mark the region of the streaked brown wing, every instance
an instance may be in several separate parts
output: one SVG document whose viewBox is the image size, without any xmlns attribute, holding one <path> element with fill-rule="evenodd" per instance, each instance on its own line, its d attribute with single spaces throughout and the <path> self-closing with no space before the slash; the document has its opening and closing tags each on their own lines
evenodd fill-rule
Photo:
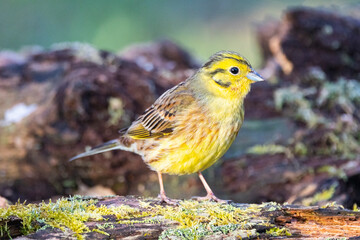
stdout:
<svg viewBox="0 0 360 240">
<path fill-rule="evenodd" d="M 176 123 L 176 116 L 182 111 L 187 108 L 194 99 L 184 85 L 184 83 L 182 83 L 164 93 L 162 96 L 135 121 L 133 123 L 127 130 L 125 134 L 129 136 L 134 139 L 142 139 L 160 137 L 164 136 L 169 135 L 173 132 L 173 128 Z"/>
</svg>

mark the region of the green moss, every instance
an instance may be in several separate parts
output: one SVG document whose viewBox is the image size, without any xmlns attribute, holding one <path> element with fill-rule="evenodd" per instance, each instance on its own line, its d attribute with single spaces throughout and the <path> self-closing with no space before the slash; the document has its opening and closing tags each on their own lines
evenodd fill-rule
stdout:
<svg viewBox="0 0 360 240">
<path fill-rule="evenodd" d="M 342 108 L 346 113 L 351 114 L 357 109 L 355 105 L 360 103 L 360 82 L 353 80 L 349 80 L 341 79 L 336 82 L 325 82 L 322 88 L 321 87 L 319 98 L 318 97 L 317 102 L 318 106 L 333 107 L 337 106 Z"/>
<path fill-rule="evenodd" d="M 320 207 L 323 209 L 329 208 L 334 209 L 343 210 L 345 209 L 343 205 L 337 204 L 336 201 L 332 201 L 332 202 L 327 203 L 324 205 Z"/>
<path fill-rule="evenodd" d="M 272 144 L 268 144 L 266 145 L 256 145 L 252 147 L 247 150 L 247 153 L 252 154 L 258 155 L 271 154 L 283 153 L 287 155 L 291 155 L 291 153 L 287 147 L 280 145 Z"/>
<path fill-rule="evenodd" d="M 97 229 L 101 230 L 110 229 L 114 229 L 115 225 L 114 227 L 114 224 L 110 223 L 105 223 L 103 224 L 96 224 L 97 228 Z"/>
<path fill-rule="evenodd" d="M 75 197 L 73 198 L 62 198 L 54 203 L 50 201 L 48 203 L 32 204 L 18 203 L 9 207 L 4 209 L 0 209 L 0 220 L 5 221 L 11 216 L 19 217 L 22 221 L 22 225 L 21 232 L 26 235 L 36 231 L 41 228 L 40 224 L 44 224 L 47 227 L 57 228 L 63 231 L 70 229 L 79 240 L 83 238 L 82 234 L 92 231 L 84 223 L 90 219 L 93 221 L 101 221 L 105 220 L 103 216 L 110 215 L 114 215 L 119 219 L 124 217 L 127 218 L 140 216 L 144 215 L 139 210 L 123 205 L 117 207 L 95 206 L 97 200 L 92 199 L 88 200 L 84 200 L 81 198 Z M 97 230 L 92 230 L 105 234 L 99 227 Z"/>
<path fill-rule="evenodd" d="M 261 210 L 262 209 L 263 209 L 267 211 L 275 211 L 280 210 L 282 209 L 282 205 L 276 202 L 266 202 L 268 203 L 264 203 L 259 206 Z"/>
<path fill-rule="evenodd" d="M 320 115 L 314 112 L 313 109 L 314 104 L 307 97 L 315 94 L 317 89 L 313 87 L 309 88 L 303 89 L 297 86 L 290 86 L 292 87 L 280 88 L 275 91 L 274 96 L 275 106 L 278 111 L 282 110 L 286 107 L 289 108 L 290 115 L 299 121 L 306 123 L 309 128 L 313 128 L 319 124 L 325 123 L 325 119 Z"/>
<path fill-rule="evenodd" d="M 269 229 L 275 226 L 264 218 L 259 217 L 259 212 L 264 210 L 267 211 L 274 211 L 279 209 L 279 204 L 274 203 L 259 205 L 250 205 L 245 208 L 238 207 L 231 205 L 225 205 L 216 203 L 208 202 L 185 201 L 180 204 L 180 207 L 167 207 L 158 209 L 158 213 L 167 219 L 176 221 L 180 224 L 178 229 L 170 229 L 166 230 L 161 234 L 160 239 L 165 239 L 177 237 L 184 239 L 199 239 L 205 236 L 227 234 L 236 230 L 243 230 L 242 234 L 254 235 L 255 233 L 252 228 L 256 224 L 257 226 L 261 225 Z M 256 219 L 255 223 L 252 221 Z"/>
<path fill-rule="evenodd" d="M 306 156 L 308 153 L 308 148 L 304 143 L 300 142 L 296 142 L 294 146 L 294 149 L 293 150 L 295 155 L 300 156 Z"/>
<path fill-rule="evenodd" d="M 183 239 L 200 239 L 206 236 L 221 234 L 229 234 L 229 233 L 238 229 L 242 227 L 241 226 L 236 224 L 230 224 L 221 226 L 217 226 L 205 224 L 199 224 L 193 227 L 176 229 L 169 229 L 164 231 L 159 237 L 159 239 L 171 239 L 175 237 L 177 237 Z"/>
<path fill-rule="evenodd" d="M 181 228 L 191 227 L 196 226 L 203 223 L 210 223 L 215 226 L 225 225 L 230 224 L 236 224 L 240 222 L 244 221 L 250 218 L 254 213 L 260 211 L 256 207 L 243 210 L 234 206 L 208 202 L 187 201 L 183 201 L 178 207 L 174 207 L 168 206 L 164 207 L 158 206 L 154 208 L 155 212 L 160 215 L 167 219 L 179 222 Z"/>
<path fill-rule="evenodd" d="M 313 197 L 304 199 L 302 202 L 303 205 L 308 206 L 313 205 L 317 205 L 321 202 L 328 201 L 332 199 L 336 190 L 337 185 L 335 184 L 334 184 L 329 187 L 329 188 L 322 191 L 314 195 Z"/>
<path fill-rule="evenodd" d="M 0 236 L 1 238 L 5 237 L 9 237 L 7 238 L 12 239 L 11 234 L 10 236 L 10 231 L 7 225 L 7 222 L 5 222 L 5 224 L 0 226 Z"/>
<path fill-rule="evenodd" d="M 353 205 L 353 211 L 357 211 L 356 212 L 360 211 L 360 209 L 358 209 L 358 206 L 355 202 Z"/>
<path fill-rule="evenodd" d="M 97 232 L 107 236 L 110 236 L 110 234 L 106 232 L 96 228 L 91 231 L 96 232 Z"/>
<path fill-rule="evenodd" d="M 85 233 L 96 232 L 106 235 L 110 235 L 105 230 L 114 228 L 114 224 L 105 222 L 108 220 L 103 216 L 115 216 L 117 220 L 117 224 L 131 224 L 143 223 L 158 224 L 166 220 L 176 221 L 179 226 L 175 229 L 170 229 L 166 230 L 161 234 L 160 238 L 167 238 L 171 236 L 187 239 L 196 239 L 206 236 L 225 234 L 238 230 L 238 234 L 247 235 L 255 235 L 253 227 L 260 225 L 268 229 L 276 227 L 268 220 L 259 216 L 261 211 L 273 211 L 278 210 L 281 206 L 275 203 L 269 203 L 261 205 L 246 205 L 246 207 L 233 205 L 210 202 L 186 201 L 181 201 L 178 206 L 171 206 L 153 205 L 145 200 L 139 202 L 140 208 L 135 208 L 125 205 L 116 207 L 96 206 L 97 200 L 93 199 L 88 199 L 76 196 L 71 198 L 62 198 L 55 202 L 35 204 L 23 204 L 19 203 L 12 205 L 5 209 L 0 209 L 0 220 L 5 221 L 11 216 L 16 216 L 22 220 L 22 226 L 21 230 L 24 235 L 49 227 L 59 229 L 65 232 L 70 231 L 79 239 L 83 239 Z M 102 221 L 90 229 L 86 224 L 87 221 Z M 4 236 L 8 233 L 4 224 L 1 229 L 0 233 Z"/>
<path fill-rule="evenodd" d="M 296 137 L 296 142 L 292 143 L 290 149 L 297 155 L 336 155 L 350 160 L 359 154 L 360 144 L 360 125 L 357 120 L 360 116 L 359 107 L 360 109 L 360 84 L 357 80 L 341 79 L 335 82 L 326 81 L 321 74 L 309 75 L 308 79 L 303 79 L 302 84 L 312 86 L 305 88 L 295 85 L 277 89 L 274 94 L 274 100 L 276 109 L 280 110 L 297 121 L 305 124 L 307 129 L 301 134 Z M 302 143 L 299 149 L 298 141 Z M 321 137 L 317 136 L 321 133 Z"/>
<path fill-rule="evenodd" d="M 273 228 L 272 228 L 266 231 L 266 233 L 270 235 L 275 237 L 282 236 L 291 236 L 291 233 L 285 228 L 281 228 L 275 227 Z"/>
<path fill-rule="evenodd" d="M 336 177 L 346 181 L 347 180 L 347 176 L 344 170 L 336 167 L 334 166 L 328 165 L 324 165 L 326 166 L 323 166 L 318 169 L 317 170 L 318 173 L 326 173 L 330 175 L 328 176 L 335 177 Z"/>
</svg>

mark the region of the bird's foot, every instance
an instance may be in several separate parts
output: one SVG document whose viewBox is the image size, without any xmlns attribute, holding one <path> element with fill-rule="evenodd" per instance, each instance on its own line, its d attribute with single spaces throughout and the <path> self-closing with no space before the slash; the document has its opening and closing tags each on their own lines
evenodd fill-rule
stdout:
<svg viewBox="0 0 360 240">
<path fill-rule="evenodd" d="M 217 198 L 213 193 L 209 193 L 204 197 L 200 197 L 196 196 L 191 198 L 198 201 L 213 201 L 223 204 L 231 203 L 233 201 L 229 200 L 224 200 Z"/>
<path fill-rule="evenodd" d="M 160 194 L 159 193 L 158 198 L 160 198 L 161 203 L 164 203 L 175 206 L 179 205 L 179 200 L 173 199 L 170 198 L 165 195 Z"/>
</svg>

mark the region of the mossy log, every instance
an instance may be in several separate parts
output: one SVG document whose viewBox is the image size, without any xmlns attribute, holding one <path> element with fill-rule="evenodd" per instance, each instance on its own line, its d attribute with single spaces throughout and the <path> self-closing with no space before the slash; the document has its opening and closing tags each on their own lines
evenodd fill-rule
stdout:
<svg viewBox="0 0 360 240">
<path fill-rule="evenodd" d="M 350 208 L 360 202 L 358 187 L 360 176 L 360 68 L 360 21 L 358 15 L 349 16 L 350 13 L 321 8 L 294 7 L 285 11 L 280 21 L 268 21 L 258 25 L 258 37 L 264 61 L 263 75 L 268 78 L 274 80 L 275 86 L 273 92 L 274 107 L 278 110 L 281 116 L 289 119 L 294 124 L 287 127 L 292 136 L 285 142 L 279 142 L 257 147 L 255 154 L 234 158 L 224 162 L 222 166 L 224 187 L 235 196 L 245 196 L 239 201 L 276 201 L 315 205 L 320 205 L 328 201 L 335 201 Z M 263 186 L 262 191 L 258 191 L 258 185 Z"/>
<path fill-rule="evenodd" d="M 17 239 L 116 239 L 124 238 L 129 239 L 265 239 L 299 239 L 354 238 L 360 236 L 360 212 L 347 210 L 340 206 L 333 205 L 322 208 L 291 205 L 282 205 L 274 203 L 252 204 L 221 204 L 210 202 L 180 201 L 178 206 L 169 206 L 161 203 L 156 199 L 147 199 L 132 197 L 123 197 L 113 196 L 99 199 L 75 197 L 67 199 L 60 199 L 56 202 L 50 203 L 33 204 L 28 206 L 19 204 L 8 207 L 7 218 L 2 218 L 0 222 L 1 236 L 3 240 L 10 237 Z M 4 216 L 5 209 L 0 210 L 1 216 Z"/>
<path fill-rule="evenodd" d="M 302 7 L 295 7 L 286 11 L 281 21 L 268 21 L 258 27 L 258 38 L 264 58 L 270 62 L 275 61 L 280 67 L 282 73 L 281 76 L 290 82 L 299 83 L 304 76 L 308 75 L 310 68 L 318 68 L 325 73 L 328 80 L 334 81 L 340 77 L 350 79 L 360 79 L 360 21 L 358 15 L 350 16 L 344 12 L 326 9 Z M 269 63 L 269 67 L 274 65 Z"/>
<path fill-rule="evenodd" d="M 152 173 L 137 155 L 119 150 L 69 163 L 69 158 L 89 147 L 117 137 L 119 128 L 125 127 L 148 107 L 163 91 L 184 80 L 200 65 L 185 51 L 171 42 L 166 41 L 132 47 L 118 54 L 96 49 L 86 44 L 75 43 L 55 45 L 48 49 L 31 48 L 17 53 L 5 51 L 0 52 L 0 195 L 14 202 L 18 199 L 31 201 L 45 199 L 58 195 L 74 194 L 83 185 L 105 187 L 120 195 L 135 194 L 151 196 L 158 192 L 156 174 Z M 272 72 L 277 79 L 277 84 L 260 83 L 255 85 L 245 102 L 246 116 L 244 125 L 239 134 L 240 141 L 257 138 L 273 145 L 280 145 L 280 152 L 241 156 L 233 155 L 222 164 L 210 169 L 212 176 L 209 180 L 218 185 L 216 191 L 223 197 L 242 202 L 283 201 L 318 204 L 330 201 L 336 201 L 349 207 L 360 203 L 358 184 L 360 177 L 359 152 L 360 104 L 359 84 L 355 85 L 359 78 L 359 23 L 357 19 L 324 10 L 298 8 L 287 11 L 283 20 L 270 26 L 266 25 L 259 30 L 259 37 L 265 60 L 269 63 L 262 73 L 270 77 Z M 340 94 L 339 102 L 333 102 L 331 96 L 324 100 L 324 94 L 335 89 L 354 90 L 352 99 Z M 283 108 L 276 109 L 274 93 L 280 92 L 297 97 L 301 102 L 282 101 Z M 204 189 L 193 177 L 185 183 L 186 192 L 174 187 L 180 195 L 191 194 L 189 189 Z M 269 117 L 281 117 L 279 132 L 270 132 L 277 126 L 265 124 Z M 247 123 L 251 124 L 253 119 L 257 120 L 256 132 L 245 132 Z M 28 112 L 18 120 L 5 117 L 16 111 L 24 112 Z M 248 149 L 235 143 L 232 148 L 243 154 Z M 354 78 L 354 81 L 336 82 L 340 78 Z M 296 119 L 309 112 L 310 119 Z M 312 201 L 313 196 L 324 196 L 317 199 L 325 201 Z M 320 119 L 326 119 L 329 124 L 323 124 Z M 272 140 L 265 139 L 267 135 L 272 135 Z"/>
</svg>

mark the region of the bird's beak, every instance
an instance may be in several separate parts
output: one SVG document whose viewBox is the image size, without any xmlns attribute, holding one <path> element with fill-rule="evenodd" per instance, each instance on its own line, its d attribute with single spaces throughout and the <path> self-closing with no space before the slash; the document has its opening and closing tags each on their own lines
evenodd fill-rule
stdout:
<svg viewBox="0 0 360 240">
<path fill-rule="evenodd" d="M 255 82 L 264 81 L 265 79 L 261 76 L 256 71 L 252 69 L 246 76 L 249 80 L 251 80 Z"/>
</svg>

